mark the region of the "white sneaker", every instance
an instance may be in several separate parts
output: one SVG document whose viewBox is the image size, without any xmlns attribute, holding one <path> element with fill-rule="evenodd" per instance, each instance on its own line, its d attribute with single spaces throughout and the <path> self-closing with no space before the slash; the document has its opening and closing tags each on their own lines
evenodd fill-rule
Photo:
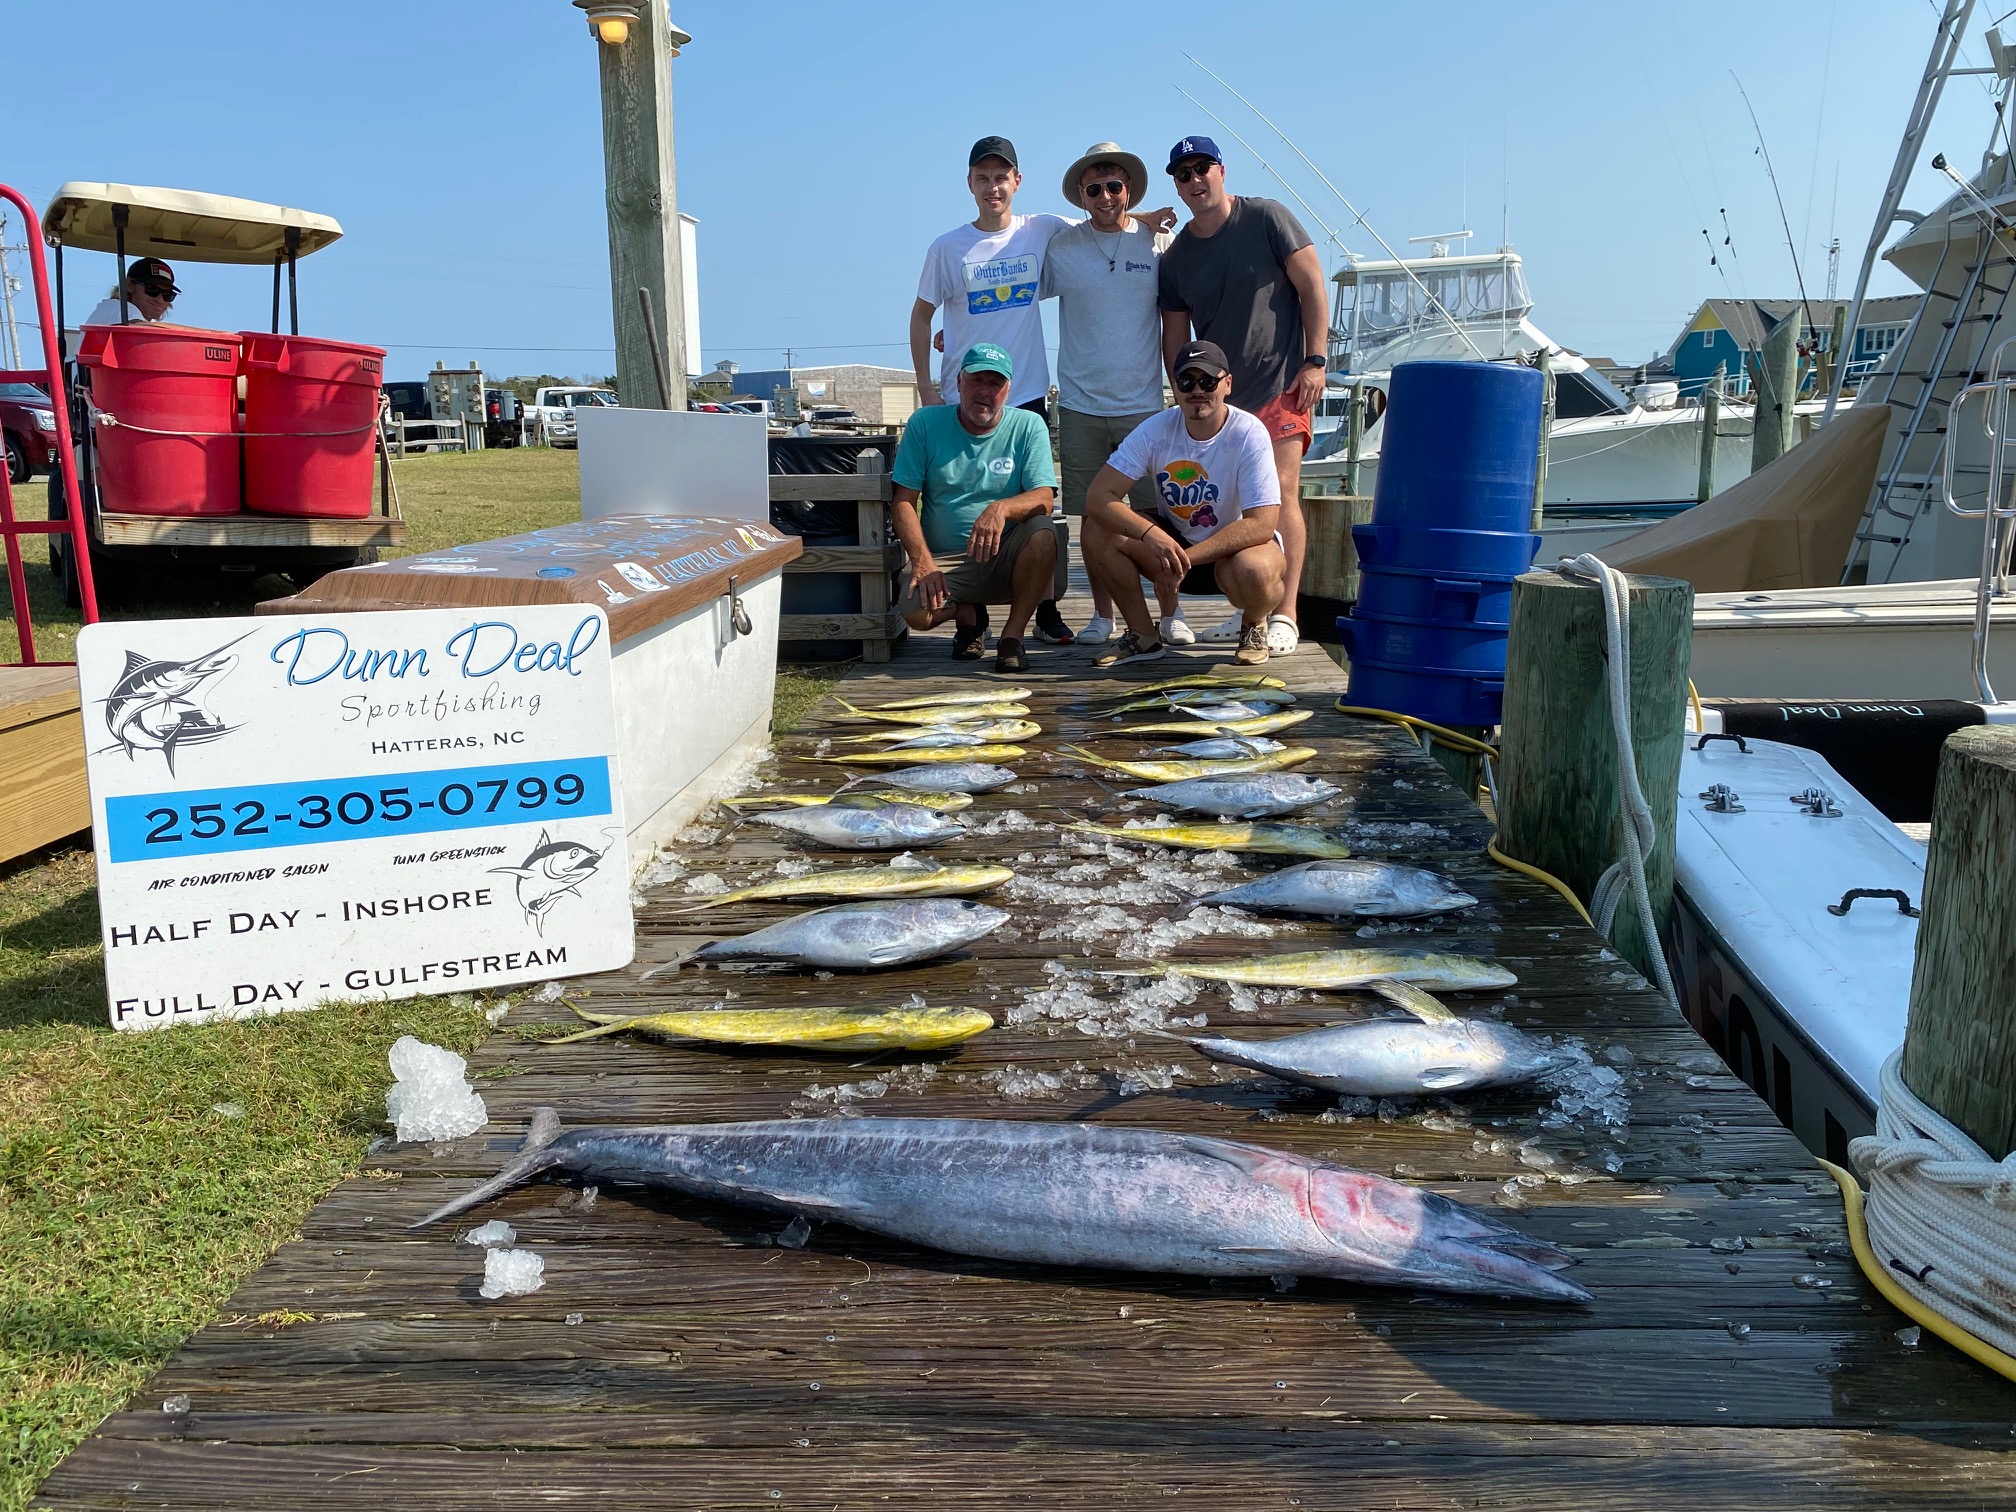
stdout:
<svg viewBox="0 0 2016 1512">
<path fill-rule="evenodd" d="M 1159 632 L 1162 640 L 1169 645 L 1184 646 L 1194 644 L 1197 638 L 1180 614 L 1161 618 L 1159 622 Z"/>
<path fill-rule="evenodd" d="M 1110 617 L 1095 614 L 1076 636 L 1077 643 L 1091 645 L 1102 644 L 1111 640 L 1115 629 L 1115 621 Z"/>
<path fill-rule="evenodd" d="M 1205 631 L 1197 638 L 1207 643 L 1234 642 L 1240 641 L 1243 624 L 1243 614 L 1236 609 L 1229 618 L 1220 624 Z"/>
<path fill-rule="evenodd" d="M 1299 646 L 1299 629 L 1296 622 L 1283 615 L 1275 614 L 1269 616 L 1267 623 L 1267 642 L 1269 651 L 1276 655 L 1292 654 Z"/>
</svg>

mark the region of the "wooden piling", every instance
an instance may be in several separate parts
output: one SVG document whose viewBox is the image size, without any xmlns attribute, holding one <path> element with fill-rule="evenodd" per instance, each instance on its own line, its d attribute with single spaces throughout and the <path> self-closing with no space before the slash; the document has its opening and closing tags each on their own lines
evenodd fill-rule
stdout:
<svg viewBox="0 0 2016 1512">
<path fill-rule="evenodd" d="M 1610 710 L 1603 594 L 1594 583 L 1542 569 L 1517 578 L 1512 604 L 1498 783 L 1500 845 L 1509 855 L 1551 872 L 1587 902 L 1601 873 L 1622 855 L 1615 742 Z M 1658 835 L 1646 869 L 1655 920 L 1663 932 L 1671 905 L 1677 792 L 1691 649 L 1692 586 L 1673 578 L 1632 576 L 1627 579 L 1630 605 L 1631 719 L 1638 774 Z M 1659 942 L 1645 940 L 1634 904 L 1627 900 L 1617 913 L 1612 945 L 1648 978 Z"/>
<path fill-rule="evenodd" d="M 1801 324 L 1796 311 L 1787 315 L 1767 334 L 1758 363 L 1755 421 L 1753 427 L 1751 471 L 1756 473 L 1790 449 L 1794 438 L 1793 429 L 1799 372 L 1797 340 Z"/>
<path fill-rule="evenodd" d="M 1844 344 L 1847 338 L 1847 306 L 1836 305 L 1830 329 L 1830 335 L 1826 350 L 1817 357 L 1816 393 L 1824 395 L 1832 391 L 1834 375 L 1844 361 Z"/>
<path fill-rule="evenodd" d="M 2000 724 L 1962 729 L 1949 738 L 1941 754 L 1901 1071 L 1910 1089 L 1999 1160 L 2016 1148 L 2016 964 L 2016 869 L 2010 841 L 2016 834 L 2016 730 Z"/>
<path fill-rule="evenodd" d="M 1352 386 L 1347 406 L 1346 494 L 1354 496 L 1362 494 L 1361 479 L 1363 441 L 1366 403 L 1364 385 L 1360 383 Z"/>
<path fill-rule="evenodd" d="M 1542 530 L 1543 506 L 1546 481 L 1550 433 L 1556 410 L 1556 383 L 1549 352 L 1544 349 L 1538 354 L 1537 364 L 1543 380 L 1543 408 L 1538 447 L 1538 455 L 1531 513 L 1530 529 L 1535 532 Z"/>
<path fill-rule="evenodd" d="M 1715 492 L 1716 447 L 1718 443 L 1725 370 L 1726 364 L 1718 363 L 1717 369 L 1704 386 L 1702 394 L 1702 420 L 1697 488 L 1697 503 L 1707 501 Z"/>
</svg>

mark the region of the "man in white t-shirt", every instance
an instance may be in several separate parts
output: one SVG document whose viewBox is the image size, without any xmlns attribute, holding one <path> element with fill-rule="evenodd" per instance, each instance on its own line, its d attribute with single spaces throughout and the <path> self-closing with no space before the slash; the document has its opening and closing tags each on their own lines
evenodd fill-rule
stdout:
<svg viewBox="0 0 2016 1512">
<path fill-rule="evenodd" d="M 1263 665 L 1268 659 L 1267 615 L 1279 603 L 1286 581 L 1286 564 L 1278 529 L 1281 493 L 1267 427 L 1250 413 L 1229 406 L 1229 366 L 1222 349 L 1207 340 L 1184 344 L 1171 363 L 1178 404 L 1143 423 L 1123 441 L 1094 480 L 1088 495 L 1082 547 L 1089 573 L 1110 595 L 1130 628 L 1095 665 L 1108 667 L 1160 657 L 1165 648 L 1141 591 L 1143 577 L 1163 590 L 1224 594 L 1241 613 L 1238 665 Z M 1123 502 L 1133 482 L 1149 477 L 1156 491 L 1157 516 L 1146 520 Z"/>
</svg>

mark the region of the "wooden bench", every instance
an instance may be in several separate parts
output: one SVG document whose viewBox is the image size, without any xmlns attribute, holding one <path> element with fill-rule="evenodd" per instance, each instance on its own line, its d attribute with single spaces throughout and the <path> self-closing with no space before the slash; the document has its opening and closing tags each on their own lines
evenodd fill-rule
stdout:
<svg viewBox="0 0 2016 1512">
<path fill-rule="evenodd" d="M 0 861 L 10 860 L 91 825 L 85 777 L 84 742 L 76 668 L 67 666 L 0 667 L 0 774 Z"/>
<path fill-rule="evenodd" d="M 855 474 L 773 474 L 769 479 L 771 501 L 854 502 L 857 507 L 857 544 L 809 547 L 783 570 L 787 574 L 853 574 L 860 584 L 860 612 L 823 615 L 785 614 L 779 620 L 780 641 L 859 640 L 863 662 L 889 662 L 895 642 L 907 633 L 907 626 L 895 607 L 894 576 L 908 560 L 889 532 L 890 477 L 882 469 L 882 453 L 872 449 L 861 452 Z"/>
</svg>

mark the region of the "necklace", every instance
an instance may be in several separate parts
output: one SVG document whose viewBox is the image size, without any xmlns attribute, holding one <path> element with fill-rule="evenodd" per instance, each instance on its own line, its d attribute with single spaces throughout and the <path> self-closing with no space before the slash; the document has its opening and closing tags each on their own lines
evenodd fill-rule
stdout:
<svg viewBox="0 0 2016 1512">
<path fill-rule="evenodd" d="M 1109 273 L 1117 270 L 1117 252 L 1127 233 L 1126 227 L 1123 222 L 1122 229 L 1116 233 L 1113 247 L 1109 249 L 1102 244 L 1099 249 L 1107 255 L 1109 266 Z M 1100 233 L 1093 231 L 1095 243 L 1099 242 Z"/>
</svg>

